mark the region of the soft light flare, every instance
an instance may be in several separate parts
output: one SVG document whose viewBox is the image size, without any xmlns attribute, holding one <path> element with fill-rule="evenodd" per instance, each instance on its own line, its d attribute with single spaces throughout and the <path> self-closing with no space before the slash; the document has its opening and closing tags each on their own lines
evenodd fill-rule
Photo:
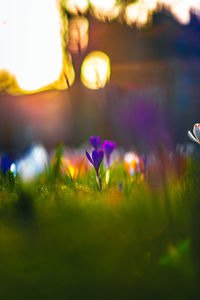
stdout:
<svg viewBox="0 0 200 300">
<path fill-rule="evenodd" d="M 125 19 L 127 24 L 129 25 L 136 24 L 136 26 L 140 27 L 147 23 L 148 19 L 149 12 L 147 8 L 145 7 L 144 3 L 136 2 L 138 3 L 134 3 L 127 6 L 125 10 Z"/>
<path fill-rule="evenodd" d="M 60 15 L 57 7 L 56 0 L 0 0 L 0 69 L 7 70 L 10 74 L 14 75 L 20 88 L 25 91 L 36 91 L 45 87 L 59 79 L 63 68 L 63 60 L 62 41 L 60 31 Z"/>
<path fill-rule="evenodd" d="M 175 1 L 177 2 L 173 1 L 175 2 L 171 7 L 171 11 L 172 13 L 179 22 L 185 25 L 189 23 L 190 21 L 190 5 L 189 3 L 185 1 L 186 2 Z"/>
<path fill-rule="evenodd" d="M 110 77 L 111 70 L 110 69 L 110 60 L 108 56 L 103 52 L 97 51 L 93 52 L 92 52 L 88 55 L 86 57 L 83 62 L 81 69 L 81 80 L 84 85 L 90 89 L 96 89 L 103 88 L 106 84 Z"/>
<path fill-rule="evenodd" d="M 89 5 L 87 0 L 65 0 L 65 5 L 67 10 L 72 14 L 84 14 L 88 9 L 88 7 Z"/>
<path fill-rule="evenodd" d="M 190 21 L 190 15 L 191 11 L 197 15 L 199 16 L 200 14 L 200 1 L 198 0 L 160 0 L 159 3 L 167 9 L 170 10 L 174 17 L 181 23 L 185 25 L 187 25 Z"/>
<path fill-rule="evenodd" d="M 107 20 L 111 20 L 117 17 L 119 14 L 121 7 L 118 5 L 116 0 L 91 0 L 90 2 L 90 4 L 91 2 L 92 12 L 96 18 L 97 18 L 104 21 Z"/>
</svg>

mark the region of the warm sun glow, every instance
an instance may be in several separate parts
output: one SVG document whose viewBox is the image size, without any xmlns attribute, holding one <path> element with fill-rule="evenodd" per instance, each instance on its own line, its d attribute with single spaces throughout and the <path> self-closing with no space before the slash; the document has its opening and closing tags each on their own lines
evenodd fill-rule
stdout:
<svg viewBox="0 0 200 300">
<path fill-rule="evenodd" d="M 144 7 L 145 5 L 145 9 L 148 10 L 152 11 L 152 10 L 156 9 L 157 6 L 159 1 L 157 0 L 140 0 L 140 2 L 143 6 Z"/>
<path fill-rule="evenodd" d="M 190 13 L 192 12 L 196 14 L 196 15 L 200 15 L 200 0 L 138 0 L 138 1 L 130 4 L 126 6 L 124 16 L 126 23 L 129 25 L 135 24 L 138 27 L 144 26 L 151 18 L 152 13 L 160 9 L 164 8 L 172 13 L 173 16 L 181 23 L 185 25 L 190 22 Z"/>
<path fill-rule="evenodd" d="M 110 60 L 108 56 L 104 53 L 99 51 L 95 51 L 97 52 L 93 52 L 86 56 L 86 57 L 83 62 L 81 69 L 81 79 L 84 85 L 90 89 L 96 89 L 103 88 L 106 84 L 110 77 Z"/>
<path fill-rule="evenodd" d="M 174 17 L 181 23 L 185 25 L 189 23 L 190 21 L 190 12 L 192 12 L 198 15 L 200 15 L 200 1 L 198 0 L 160 0 L 159 3 L 163 5 L 166 9 L 170 10 Z"/>
<path fill-rule="evenodd" d="M 59 79 L 63 70 L 63 58 L 62 41 L 60 31 L 60 25 L 61 21 L 59 11 L 57 7 L 57 0 L 0 0 L 0 71 L 5 70 L 11 77 L 15 76 L 17 82 L 19 87 L 17 88 L 22 92 L 30 92 L 42 89 L 53 83 Z"/>
<path fill-rule="evenodd" d="M 77 14 L 81 13 L 84 14 L 88 9 L 89 3 L 88 5 L 88 0 L 65 0 L 65 5 L 67 10 L 72 14 Z"/>
<path fill-rule="evenodd" d="M 116 0 L 91 0 L 90 2 L 91 4 L 92 12 L 96 18 L 97 18 L 104 21 L 107 20 L 111 20 L 115 18 L 119 15 L 120 10 L 120 6 L 118 5 Z"/>
<path fill-rule="evenodd" d="M 130 25 L 135 24 L 139 27 L 142 26 L 147 23 L 148 19 L 149 12 L 149 8 L 145 6 L 145 3 L 143 2 L 136 2 L 138 3 L 134 3 L 127 6 L 125 10 L 125 19 L 127 24 Z"/>
<path fill-rule="evenodd" d="M 183 24 L 188 24 L 190 21 L 190 9 L 189 11 L 190 6 L 189 4 L 185 2 L 186 3 L 182 3 L 178 2 L 174 4 L 171 8 L 172 13 L 179 22 Z"/>
</svg>

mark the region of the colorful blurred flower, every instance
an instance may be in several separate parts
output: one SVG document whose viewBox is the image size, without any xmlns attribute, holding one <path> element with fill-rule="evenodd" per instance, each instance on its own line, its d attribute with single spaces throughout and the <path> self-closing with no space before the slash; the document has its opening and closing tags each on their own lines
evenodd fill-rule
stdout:
<svg viewBox="0 0 200 300">
<path fill-rule="evenodd" d="M 100 147 L 101 143 L 101 140 L 99 136 L 91 136 L 90 139 L 90 143 L 92 147 L 96 150 Z"/>
<path fill-rule="evenodd" d="M 65 173 L 69 175 L 72 179 L 76 179 L 79 175 L 83 176 L 87 173 L 88 169 L 88 164 L 86 160 L 81 156 L 77 156 L 73 157 L 73 158 L 69 156 L 67 158 L 63 158 L 62 161 L 62 166 Z"/>
<path fill-rule="evenodd" d="M 200 123 L 196 123 L 193 127 L 193 135 L 190 130 L 189 132 L 188 130 L 188 137 L 193 141 L 199 144 L 200 144 Z"/>
<path fill-rule="evenodd" d="M 113 142 L 108 140 L 105 140 L 102 144 L 102 148 L 104 152 L 105 156 L 106 165 L 107 169 L 110 165 L 110 157 L 112 153 L 115 149 L 116 147 L 116 143 Z"/>
<path fill-rule="evenodd" d="M 129 152 L 125 154 L 124 159 L 124 165 L 127 172 L 129 174 L 132 176 L 134 176 L 138 174 L 143 174 L 145 170 L 145 159 L 143 159 L 135 153 L 133 152 Z"/>
</svg>

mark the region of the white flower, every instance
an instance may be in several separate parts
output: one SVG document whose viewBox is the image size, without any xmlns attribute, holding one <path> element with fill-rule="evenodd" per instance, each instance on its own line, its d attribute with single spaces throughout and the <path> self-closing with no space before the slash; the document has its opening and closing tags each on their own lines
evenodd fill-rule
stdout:
<svg viewBox="0 0 200 300">
<path fill-rule="evenodd" d="M 190 130 L 189 132 L 188 130 L 188 137 L 193 141 L 199 144 L 200 144 L 200 123 L 196 123 L 193 128 L 193 135 Z"/>
</svg>

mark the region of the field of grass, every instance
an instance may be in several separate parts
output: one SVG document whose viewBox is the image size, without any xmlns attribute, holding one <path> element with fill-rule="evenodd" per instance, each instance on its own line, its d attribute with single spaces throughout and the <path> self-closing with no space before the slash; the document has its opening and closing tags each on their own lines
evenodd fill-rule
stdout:
<svg viewBox="0 0 200 300">
<path fill-rule="evenodd" d="M 5 176 L 1 175 L 0 180 L 0 300 L 21 299 L 94 299 L 108 300 L 117 299 L 199 299 L 200 257 L 200 160 L 188 158 L 183 172 L 180 177 L 168 174 L 159 182 L 161 174 L 157 174 L 156 180 L 152 181 L 148 175 L 148 170 L 144 180 L 127 175 L 121 162 L 111 169 L 109 185 L 103 184 L 103 189 L 99 191 L 94 172 L 90 171 L 84 176 L 73 179 L 68 175 L 61 173 L 58 165 L 54 165 L 43 174 L 33 181 L 23 184 L 18 177 L 14 177 L 9 173 Z"/>
</svg>

